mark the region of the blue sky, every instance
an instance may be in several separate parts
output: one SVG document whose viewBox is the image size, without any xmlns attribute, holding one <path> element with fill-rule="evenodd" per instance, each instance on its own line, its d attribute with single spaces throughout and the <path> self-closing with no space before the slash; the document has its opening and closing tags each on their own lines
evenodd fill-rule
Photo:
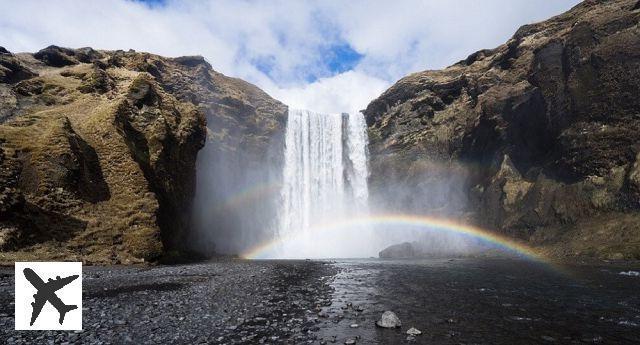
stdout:
<svg viewBox="0 0 640 345">
<path fill-rule="evenodd" d="M 289 105 L 327 112 L 353 111 L 361 109 L 398 79 L 409 73 L 427 69 L 442 68 L 462 59 L 478 49 L 494 47 L 506 41 L 520 25 L 542 20 L 567 10 L 579 1 L 573 0 L 483 0 L 435 0 L 429 1 L 409 0 L 381 1 L 375 0 L 321 1 L 281 0 L 248 1 L 242 0 L 197 1 L 157 0 L 134 1 L 128 0 L 94 1 L 71 0 L 49 1 L 22 0 L 18 1 L 0 0 L 0 45 L 14 52 L 35 51 L 51 44 L 72 47 L 90 46 L 99 49 L 134 49 L 168 56 L 203 55 L 219 72 L 250 81 Z"/>
</svg>

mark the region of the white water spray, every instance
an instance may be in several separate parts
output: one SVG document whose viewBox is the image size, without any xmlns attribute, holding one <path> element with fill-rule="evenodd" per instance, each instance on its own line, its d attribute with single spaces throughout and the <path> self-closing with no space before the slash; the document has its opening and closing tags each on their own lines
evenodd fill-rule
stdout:
<svg viewBox="0 0 640 345">
<path fill-rule="evenodd" d="M 347 171 L 347 175 L 352 194 L 351 193 L 353 205 L 352 209 L 355 213 L 364 214 L 368 213 L 368 164 L 367 155 L 368 141 L 367 126 L 363 115 L 359 112 L 352 115 L 348 115 L 347 126 L 347 137 L 348 157 L 351 165 Z"/>
<path fill-rule="evenodd" d="M 323 224 L 333 223 L 366 213 L 368 209 L 367 168 L 367 141 L 366 126 L 363 115 L 359 113 L 345 114 L 322 114 L 304 110 L 290 110 L 286 129 L 285 148 L 285 157 L 281 198 L 280 226 L 277 235 L 281 241 L 273 256 L 282 258 L 357 257 L 377 255 L 367 237 L 372 238 L 358 229 L 351 231 L 338 233 L 315 230 L 321 229 Z"/>
</svg>

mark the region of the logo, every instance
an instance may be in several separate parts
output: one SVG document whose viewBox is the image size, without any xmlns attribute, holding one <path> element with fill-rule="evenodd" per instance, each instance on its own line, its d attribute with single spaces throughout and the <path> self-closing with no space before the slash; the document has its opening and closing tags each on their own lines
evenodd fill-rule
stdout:
<svg viewBox="0 0 640 345">
<path fill-rule="evenodd" d="M 82 330 L 82 262 L 15 262 L 15 330 Z"/>
</svg>

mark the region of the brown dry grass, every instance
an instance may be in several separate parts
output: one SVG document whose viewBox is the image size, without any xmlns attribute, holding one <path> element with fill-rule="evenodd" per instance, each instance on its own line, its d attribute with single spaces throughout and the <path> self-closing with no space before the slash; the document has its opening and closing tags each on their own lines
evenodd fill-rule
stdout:
<svg viewBox="0 0 640 345">
<path fill-rule="evenodd" d="M 67 215 L 86 223 L 86 228 L 78 230 L 69 241 L 64 243 L 52 241 L 35 244 L 17 251 L 0 253 L 0 261 L 5 263 L 20 260 L 64 259 L 69 260 L 81 258 L 88 262 L 104 263 L 116 261 L 123 262 L 136 262 L 143 258 L 150 258 L 160 255 L 162 248 L 155 216 L 158 205 L 155 195 L 150 190 L 146 179 L 138 164 L 133 160 L 127 146 L 113 124 L 116 112 L 124 96 L 115 92 L 103 95 L 83 94 L 78 91 L 81 81 L 72 75 L 68 77 L 49 71 L 38 79 L 44 82 L 44 91 L 39 98 L 53 99 L 53 105 L 38 105 L 31 108 L 31 112 L 0 126 L 0 137 L 6 140 L 5 146 L 9 154 L 18 149 L 22 155 L 29 155 L 29 165 L 34 168 L 32 174 L 22 174 L 20 183 L 34 188 L 27 188 L 30 192 L 25 195 L 28 201 L 34 201 L 50 192 L 50 181 L 56 168 L 54 158 L 69 153 L 68 133 L 64 128 L 67 121 L 75 132 L 96 151 L 105 181 L 109 188 L 110 199 L 95 203 L 85 201 L 76 207 L 64 210 Z M 121 69 L 109 71 L 116 77 L 117 89 L 127 89 L 139 73 Z M 81 75 L 89 66 L 81 65 L 74 68 L 65 68 L 60 71 L 73 71 L 75 75 Z"/>
</svg>

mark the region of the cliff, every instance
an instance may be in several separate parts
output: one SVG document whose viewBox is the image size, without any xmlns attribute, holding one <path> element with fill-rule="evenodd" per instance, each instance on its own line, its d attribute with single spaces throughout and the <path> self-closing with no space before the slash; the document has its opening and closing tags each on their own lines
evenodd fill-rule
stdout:
<svg viewBox="0 0 640 345">
<path fill-rule="evenodd" d="M 71 49 L 50 46 L 34 54 L 13 54 L 0 47 L 0 261 L 59 259 L 80 260 L 91 263 L 129 263 L 156 259 L 170 251 L 189 249 L 186 240 L 192 231 L 191 216 L 196 185 L 196 158 L 208 137 L 207 145 L 257 151 L 264 140 L 281 127 L 286 108 L 253 85 L 218 73 L 200 56 L 169 58 L 132 51 L 100 51 L 89 48 Z"/>
<path fill-rule="evenodd" d="M 364 112 L 369 127 L 371 162 L 371 192 L 378 207 L 408 209 L 417 212 L 455 217 L 526 241 L 546 249 L 552 255 L 589 255 L 611 258 L 640 258 L 640 98 L 640 3 L 636 0 L 585 1 L 567 12 L 543 22 L 523 26 L 504 44 L 494 49 L 482 50 L 443 70 L 418 72 L 403 78 L 370 104 Z"/>
</svg>

